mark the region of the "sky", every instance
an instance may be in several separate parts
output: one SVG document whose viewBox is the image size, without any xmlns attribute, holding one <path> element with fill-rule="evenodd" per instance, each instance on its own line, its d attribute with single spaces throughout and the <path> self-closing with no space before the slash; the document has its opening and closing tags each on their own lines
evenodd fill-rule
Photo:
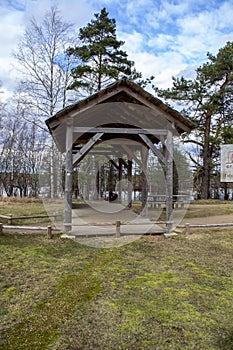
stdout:
<svg viewBox="0 0 233 350">
<path fill-rule="evenodd" d="M 57 6 L 64 21 L 73 23 L 77 29 L 83 27 L 94 17 L 94 13 L 99 13 L 104 6 L 108 10 L 110 18 L 116 18 L 117 39 L 125 41 L 123 48 L 127 53 L 129 58 L 135 62 L 136 69 L 143 73 L 143 77 L 155 76 L 154 84 L 159 87 L 166 88 L 172 86 L 172 76 L 183 76 L 187 78 L 195 78 L 195 69 L 207 61 L 207 52 L 214 54 L 229 41 L 233 41 L 233 0 L 116 0 L 0 0 L 0 79 L 2 83 L 1 94 L 2 98 L 9 96 L 17 84 L 18 74 L 15 68 L 16 64 L 11 54 L 16 49 L 33 15 L 39 23 L 51 6 Z"/>
</svg>

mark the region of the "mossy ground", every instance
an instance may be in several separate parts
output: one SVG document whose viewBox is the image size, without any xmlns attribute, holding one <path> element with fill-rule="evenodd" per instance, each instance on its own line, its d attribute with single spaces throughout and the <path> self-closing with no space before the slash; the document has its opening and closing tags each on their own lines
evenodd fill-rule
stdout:
<svg viewBox="0 0 233 350">
<path fill-rule="evenodd" d="M 1 260 L 0 287 L 0 350 L 47 350 L 127 350 L 179 350 L 201 349 L 206 350 L 233 350 L 233 272 L 232 268 L 233 254 L 233 229 L 216 230 L 194 231 L 188 239 L 181 235 L 172 239 L 161 237 L 143 237 L 137 241 L 117 249 L 96 249 L 80 245 L 70 240 L 65 240 L 57 236 L 50 241 L 43 235 L 1 234 L 0 239 Z"/>
</svg>

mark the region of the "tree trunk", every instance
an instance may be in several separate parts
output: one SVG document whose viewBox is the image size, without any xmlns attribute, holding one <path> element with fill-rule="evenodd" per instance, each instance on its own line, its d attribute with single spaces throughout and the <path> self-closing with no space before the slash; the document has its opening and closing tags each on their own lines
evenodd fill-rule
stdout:
<svg viewBox="0 0 233 350">
<path fill-rule="evenodd" d="M 226 181 L 224 184 L 224 200 L 228 200 L 229 198 L 227 188 L 228 190 L 228 184 Z"/>
<path fill-rule="evenodd" d="M 201 199 L 209 199 L 210 197 L 210 180 L 211 160 L 211 154 L 209 142 L 211 123 L 211 115 L 207 113 L 205 125 L 204 136 L 203 158 L 203 174 L 201 186 Z"/>
<path fill-rule="evenodd" d="M 128 208 L 132 208 L 132 160 L 130 159 L 128 159 L 128 167 L 127 171 L 128 183 Z"/>
<path fill-rule="evenodd" d="M 149 150 L 145 147 L 143 147 L 141 151 L 142 167 L 142 186 L 141 193 L 142 207 L 142 211 L 141 215 L 146 217 L 148 214 L 147 200 L 148 198 L 148 192 L 147 173 L 147 166 Z"/>
</svg>

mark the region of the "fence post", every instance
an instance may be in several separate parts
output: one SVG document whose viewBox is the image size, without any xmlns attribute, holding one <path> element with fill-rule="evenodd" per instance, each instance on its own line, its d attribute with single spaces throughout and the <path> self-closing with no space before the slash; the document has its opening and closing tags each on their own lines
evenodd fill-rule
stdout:
<svg viewBox="0 0 233 350">
<path fill-rule="evenodd" d="M 8 224 L 11 225 L 12 223 L 12 214 L 9 214 L 8 217 Z"/>
<path fill-rule="evenodd" d="M 50 240 L 52 237 L 52 228 L 53 227 L 49 226 L 47 228 L 47 235 Z"/>
<path fill-rule="evenodd" d="M 186 228 L 185 233 L 185 234 L 187 237 L 190 233 L 190 223 L 186 223 L 185 228 Z"/>
<path fill-rule="evenodd" d="M 120 232 L 120 228 L 121 222 L 120 221 L 116 221 L 116 236 L 114 237 L 119 238 L 120 238 L 121 233 Z"/>
</svg>

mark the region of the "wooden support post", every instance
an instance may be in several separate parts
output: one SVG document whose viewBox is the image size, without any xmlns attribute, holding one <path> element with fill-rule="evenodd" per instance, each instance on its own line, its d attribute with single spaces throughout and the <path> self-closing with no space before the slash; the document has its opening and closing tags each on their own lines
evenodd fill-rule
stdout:
<svg viewBox="0 0 233 350">
<path fill-rule="evenodd" d="M 54 140 L 52 140 L 52 142 L 50 152 L 51 152 L 50 155 L 50 198 L 53 199 L 55 198 L 55 193 L 54 189 L 55 185 L 54 171 L 55 166 L 54 161 L 55 156 L 55 152 L 54 148 L 55 148 L 54 144 Z"/>
<path fill-rule="evenodd" d="M 121 222 L 120 221 L 116 221 L 116 236 L 114 237 L 119 238 L 120 238 L 121 234 L 120 229 Z"/>
<path fill-rule="evenodd" d="M 4 224 L 0 223 L 0 235 L 3 231 L 3 225 Z"/>
<path fill-rule="evenodd" d="M 96 181 L 95 185 L 94 189 L 95 187 L 94 194 L 94 200 L 99 200 L 100 198 L 100 187 L 101 189 L 100 181 L 101 177 L 100 173 L 99 164 L 98 160 L 96 161 L 95 162 L 95 170 L 96 178 L 95 182 Z"/>
<path fill-rule="evenodd" d="M 119 182 L 118 187 L 119 185 L 118 190 L 118 200 L 120 204 L 122 201 L 122 164 L 123 166 L 122 161 L 122 160 L 123 159 L 119 158 L 119 163 L 118 178 Z"/>
<path fill-rule="evenodd" d="M 49 239 L 52 239 L 52 227 L 51 226 L 47 226 L 47 235 Z"/>
<path fill-rule="evenodd" d="M 65 172 L 66 170 L 65 177 L 65 198 L 64 219 L 64 223 L 67 224 L 71 224 L 65 226 L 65 231 L 67 232 L 71 230 L 72 228 L 72 162 L 72 155 L 73 133 L 73 119 L 69 118 L 66 123 L 66 153 Z"/>
<path fill-rule="evenodd" d="M 165 151 L 166 161 L 166 221 L 168 222 L 172 222 L 173 218 L 173 136 L 171 132 L 172 131 L 168 131 L 166 141 L 166 147 Z M 173 225 L 167 225 L 167 230 L 166 234 L 171 234 L 172 226 Z"/>
<path fill-rule="evenodd" d="M 114 167 L 112 163 L 113 162 L 110 162 L 109 175 L 108 182 L 109 198 L 109 202 L 110 202 L 114 201 L 114 197 L 113 194 L 115 189 L 113 181 L 114 177 L 114 172 L 113 167 Z"/>
<path fill-rule="evenodd" d="M 147 217 L 148 215 L 148 204 L 147 206 L 148 193 L 147 174 L 147 167 L 148 155 L 149 151 L 147 147 L 143 146 L 141 150 L 142 168 L 142 208 L 142 215 L 143 217 Z"/>
<path fill-rule="evenodd" d="M 127 173 L 128 177 L 128 208 L 132 208 L 132 186 L 133 188 L 132 179 L 132 160 L 130 159 L 128 159 L 128 175 Z"/>
</svg>

